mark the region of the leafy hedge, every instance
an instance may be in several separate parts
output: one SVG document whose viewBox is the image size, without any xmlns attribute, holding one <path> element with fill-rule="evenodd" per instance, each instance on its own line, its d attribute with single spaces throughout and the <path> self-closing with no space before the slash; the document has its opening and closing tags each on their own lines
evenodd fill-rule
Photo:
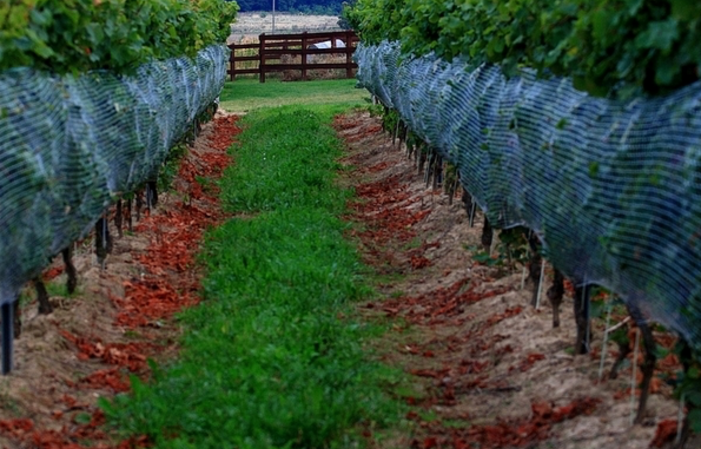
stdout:
<svg viewBox="0 0 701 449">
<path fill-rule="evenodd" d="M 346 7 L 344 15 L 367 43 L 379 43 L 382 39 L 400 40 L 405 51 L 422 54 L 433 51 L 448 61 L 459 55 L 465 56 L 476 66 L 485 62 L 500 64 L 507 74 L 514 74 L 519 66 L 524 65 L 537 69 L 541 74 L 553 74 L 572 76 L 576 87 L 596 95 L 615 93 L 625 96 L 644 92 L 653 95 L 667 92 L 697 80 L 701 69 L 701 2 L 686 0 L 359 0 L 355 5 Z"/>
<path fill-rule="evenodd" d="M 0 2 L 0 71 L 19 66 L 26 66 L 59 73 L 106 69 L 122 73 L 132 72 L 139 65 L 152 59 L 165 59 L 170 57 L 193 56 L 200 49 L 215 43 L 223 43 L 230 33 L 230 23 L 236 19 L 237 3 L 219 0 L 10 0 Z"/>
</svg>

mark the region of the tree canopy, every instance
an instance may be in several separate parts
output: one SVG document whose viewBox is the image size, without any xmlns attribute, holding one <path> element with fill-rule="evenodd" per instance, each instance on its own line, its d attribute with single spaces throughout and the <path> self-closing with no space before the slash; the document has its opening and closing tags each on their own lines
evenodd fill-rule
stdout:
<svg viewBox="0 0 701 449">
<path fill-rule="evenodd" d="M 276 0 L 276 11 L 297 12 L 319 14 L 327 14 L 334 15 L 339 14 L 342 8 L 342 0 Z M 242 12 L 259 11 L 268 11 L 272 10 L 272 0 L 236 0 Z"/>
</svg>

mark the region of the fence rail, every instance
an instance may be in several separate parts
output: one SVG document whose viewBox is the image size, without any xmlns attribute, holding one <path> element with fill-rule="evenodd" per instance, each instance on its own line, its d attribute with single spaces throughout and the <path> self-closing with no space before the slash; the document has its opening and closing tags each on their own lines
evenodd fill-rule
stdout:
<svg viewBox="0 0 701 449">
<path fill-rule="evenodd" d="M 351 60 L 359 39 L 353 30 L 343 31 L 311 33 L 306 32 L 294 34 L 259 35 L 259 42 L 247 44 L 230 44 L 231 53 L 228 73 L 232 82 L 237 75 L 250 74 L 258 74 L 260 82 L 264 83 L 268 73 L 287 71 L 293 70 L 301 72 L 301 79 L 306 80 L 310 70 L 344 69 L 346 78 L 352 78 L 357 65 Z M 325 62 L 316 60 L 315 55 L 332 55 L 345 56 L 345 62 Z M 282 62 L 285 56 L 302 60 L 298 63 L 288 63 Z M 325 42 L 330 42 L 330 48 L 315 48 L 311 46 Z M 258 63 L 256 67 L 241 67 L 241 63 L 252 62 Z"/>
</svg>

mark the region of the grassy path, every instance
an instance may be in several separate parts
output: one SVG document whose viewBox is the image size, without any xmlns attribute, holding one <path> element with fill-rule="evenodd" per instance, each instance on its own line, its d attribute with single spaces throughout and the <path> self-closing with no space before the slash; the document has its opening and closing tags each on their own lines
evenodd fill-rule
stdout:
<svg viewBox="0 0 701 449">
<path fill-rule="evenodd" d="M 134 379 L 132 395 L 120 397 L 106 412 L 112 422 L 129 434 L 147 434 L 156 447 L 182 448 L 357 447 L 369 429 L 389 423 L 400 417 L 400 407 L 383 392 L 383 386 L 395 381 L 396 374 L 369 360 L 361 345 L 375 331 L 354 318 L 351 302 L 368 294 L 354 248 L 342 236 L 348 225 L 340 220 L 349 194 L 334 184 L 341 147 L 329 125 L 337 108 L 327 107 L 310 109 L 287 107 L 250 113 L 243 121 L 244 130 L 234 151 L 235 165 L 226 172 L 221 183 L 222 204 L 235 218 L 208 233 L 202 259 L 207 268 L 203 303 L 181 315 L 185 330 L 180 358 L 172 365 L 154 370 L 154 381 L 145 385 Z"/>
</svg>

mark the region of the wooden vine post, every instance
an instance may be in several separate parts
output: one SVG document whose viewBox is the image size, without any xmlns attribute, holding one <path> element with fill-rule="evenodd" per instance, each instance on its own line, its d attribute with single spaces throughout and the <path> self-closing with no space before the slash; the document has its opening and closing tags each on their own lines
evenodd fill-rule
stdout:
<svg viewBox="0 0 701 449">
<path fill-rule="evenodd" d="M 13 326 L 14 308 L 16 305 L 17 300 L 4 303 L 0 306 L 1 336 L 1 371 L 3 375 L 7 375 L 12 370 L 13 364 L 13 345 L 14 335 Z"/>
</svg>

